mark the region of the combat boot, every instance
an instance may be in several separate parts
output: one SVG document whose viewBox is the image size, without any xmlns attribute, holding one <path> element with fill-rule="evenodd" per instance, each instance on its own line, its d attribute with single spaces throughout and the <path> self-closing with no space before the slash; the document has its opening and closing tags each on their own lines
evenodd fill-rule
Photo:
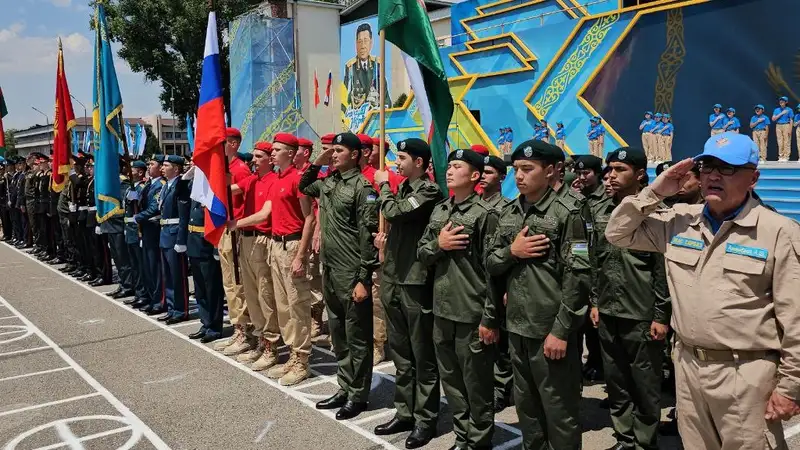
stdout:
<svg viewBox="0 0 800 450">
<path fill-rule="evenodd" d="M 309 377 L 309 372 L 308 355 L 293 352 L 294 363 L 279 380 L 279 384 L 283 386 L 291 386 L 299 383 Z"/>
<path fill-rule="evenodd" d="M 243 333 L 240 335 L 240 339 L 224 349 L 222 353 L 226 356 L 234 356 L 251 350 L 255 348 L 257 344 L 257 338 L 252 333 L 253 329 L 252 325 L 247 325 L 243 329 Z"/>
<path fill-rule="evenodd" d="M 274 345 L 264 337 L 262 335 L 259 339 L 262 341 L 259 345 L 263 347 L 263 351 L 261 355 L 250 367 L 253 371 L 261 371 L 266 370 L 276 365 L 278 361 L 278 354 Z"/>
<path fill-rule="evenodd" d="M 267 377 L 274 379 L 279 379 L 288 373 L 291 368 L 295 363 L 296 354 L 293 351 L 290 356 L 288 361 L 284 364 L 280 364 L 273 367 L 267 372 Z"/>
<path fill-rule="evenodd" d="M 316 338 L 326 333 L 325 326 L 323 320 L 324 302 L 319 302 L 312 304 L 311 309 L 312 322 L 311 329 L 311 339 Z"/>
<path fill-rule="evenodd" d="M 223 350 L 237 341 L 242 333 L 242 326 L 237 324 L 238 325 L 234 325 L 234 331 L 232 335 L 227 339 L 222 340 L 214 345 L 214 350 L 222 352 Z"/>
<path fill-rule="evenodd" d="M 252 349 L 239 354 L 236 358 L 237 361 L 243 363 L 247 364 L 252 363 L 259 359 L 262 355 L 264 350 L 263 344 L 264 340 L 259 336 L 255 336 L 257 342 L 255 348 Z"/>
</svg>

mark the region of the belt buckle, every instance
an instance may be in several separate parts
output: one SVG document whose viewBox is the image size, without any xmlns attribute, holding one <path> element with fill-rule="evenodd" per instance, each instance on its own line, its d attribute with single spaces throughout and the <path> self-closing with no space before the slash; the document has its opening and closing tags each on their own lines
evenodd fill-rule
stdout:
<svg viewBox="0 0 800 450">
<path fill-rule="evenodd" d="M 708 356 L 705 349 L 699 348 L 695 348 L 694 351 L 695 355 L 699 361 L 707 361 Z"/>
</svg>

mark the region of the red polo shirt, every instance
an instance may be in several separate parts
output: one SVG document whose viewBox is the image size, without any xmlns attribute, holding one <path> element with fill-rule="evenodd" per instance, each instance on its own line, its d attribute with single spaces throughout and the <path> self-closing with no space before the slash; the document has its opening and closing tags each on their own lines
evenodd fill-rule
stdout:
<svg viewBox="0 0 800 450">
<path fill-rule="evenodd" d="M 302 232 L 304 221 L 300 200 L 303 196 L 299 189 L 299 185 L 301 174 L 294 166 L 291 166 L 284 171 L 278 173 L 272 187 L 271 193 L 272 209 L 271 215 L 273 227 L 273 234 L 276 236 L 284 236 L 296 233 Z"/>
<path fill-rule="evenodd" d="M 234 158 L 229 164 L 229 170 L 231 174 L 231 183 L 236 184 L 243 188 L 243 186 L 239 183 L 252 176 L 252 174 L 248 166 L 244 162 L 237 158 Z M 240 219 L 244 217 L 244 199 L 242 195 L 234 195 L 232 199 L 233 203 L 232 207 L 233 209 L 235 219 Z"/>
<path fill-rule="evenodd" d="M 244 200 L 243 214 L 242 218 L 247 217 L 260 211 L 263 207 L 266 201 L 270 199 L 271 190 L 278 176 L 274 173 L 270 172 L 262 176 L 252 175 L 241 184 L 240 187 L 244 184 L 243 188 Z M 268 234 L 272 233 L 272 222 L 270 218 L 252 227 L 244 227 L 243 230 L 254 230 Z"/>
</svg>

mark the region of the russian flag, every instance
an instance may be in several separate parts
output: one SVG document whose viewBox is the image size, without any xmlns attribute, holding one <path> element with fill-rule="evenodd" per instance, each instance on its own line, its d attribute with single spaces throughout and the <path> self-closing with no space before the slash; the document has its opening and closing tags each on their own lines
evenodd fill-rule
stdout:
<svg viewBox="0 0 800 450">
<path fill-rule="evenodd" d="M 196 125 L 195 146 L 193 158 L 195 173 L 191 196 L 192 199 L 200 203 L 206 208 L 205 217 L 205 239 L 216 247 L 224 231 L 228 216 L 227 190 L 224 145 L 226 131 L 216 19 L 215 13 L 210 11 L 208 21 L 201 81 L 200 96 Z"/>
</svg>

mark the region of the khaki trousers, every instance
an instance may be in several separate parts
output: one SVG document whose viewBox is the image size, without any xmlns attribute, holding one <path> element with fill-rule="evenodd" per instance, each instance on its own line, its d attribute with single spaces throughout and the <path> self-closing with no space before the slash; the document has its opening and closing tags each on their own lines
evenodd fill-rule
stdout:
<svg viewBox="0 0 800 450">
<path fill-rule="evenodd" d="M 764 129 L 762 130 L 753 130 L 752 135 L 754 141 L 759 149 L 760 161 L 766 161 L 767 157 L 768 129 Z"/>
<path fill-rule="evenodd" d="M 241 256 L 241 271 L 245 301 L 251 322 L 254 327 L 254 336 L 262 335 L 272 343 L 277 343 L 280 337 L 272 275 L 268 264 L 269 248 L 268 243 L 270 239 L 266 236 L 242 236 L 240 240 Z"/>
<path fill-rule="evenodd" d="M 296 353 L 310 355 L 312 346 L 311 339 L 311 313 L 312 297 L 308 278 L 304 275 L 300 277 L 292 277 L 292 263 L 299 249 L 300 241 L 280 242 L 271 239 L 269 255 L 269 265 L 271 269 L 274 289 L 274 296 L 277 307 L 277 321 L 285 343 Z"/>
<path fill-rule="evenodd" d="M 780 420 L 767 422 L 764 418 L 766 403 L 777 383 L 777 356 L 772 360 L 761 360 L 732 362 L 703 362 L 698 359 L 677 340 L 673 353 L 676 375 L 676 403 L 679 432 L 686 449 L 724 450 L 767 450 L 788 449 Z"/>
<path fill-rule="evenodd" d="M 776 124 L 776 134 L 778 145 L 778 152 L 779 160 L 788 161 L 791 151 L 791 123 L 786 123 L 784 124 Z"/>
<path fill-rule="evenodd" d="M 565 149 L 565 140 L 561 139 L 556 139 L 555 144 L 558 147 L 563 150 Z"/>
<path fill-rule="evenodd" d="M 711 129 L 711 136 L 718 135 L 725 131 L 722 129 Z"/>
<path fill-rule="evenodd" d="M 373 304 L 372 308 L 373 314 L 373 338 L 376 346 L 380 346 L 384 345 L 387 339 L 387 330 L 385 313 L 380 296 L 382 272 L 380 267 L 373 272 L 373 284 L 372 288 Z"/>
<path fill-rule="evenodd" d="M 223 280 L 223 285 L 226 297 L 230 322 L 234 325 L 249 325 L 250 319 L 245 302 L 242 284 L 235 284 L 232 239 L 230 232 L 226 230 L 219 243 L 218 248 Z"/>
<path fill-rule="evenodd" d="M 800 126 L 799 126 L 795 128 L 796 142 L 799 149 L 800 149 Z"/>
<path fill-rule="evenodd" d="M 663 161 L 668 161 L 672 159 L 671 154 L 673 138 L 673 135 L 669 135 L 667 136 L 662 136 L 661 157 Z"/>
<path fill-rule="evenodd" d="M 648 161 L 654 161 L 653 156 L 651 152 L 650 146 L 650 142 L 649 137 L 651 133 L 648 133 L 644 132 L 641 134 L 642 148 L 644 150 L 647 157 Z"/>
</svg>

